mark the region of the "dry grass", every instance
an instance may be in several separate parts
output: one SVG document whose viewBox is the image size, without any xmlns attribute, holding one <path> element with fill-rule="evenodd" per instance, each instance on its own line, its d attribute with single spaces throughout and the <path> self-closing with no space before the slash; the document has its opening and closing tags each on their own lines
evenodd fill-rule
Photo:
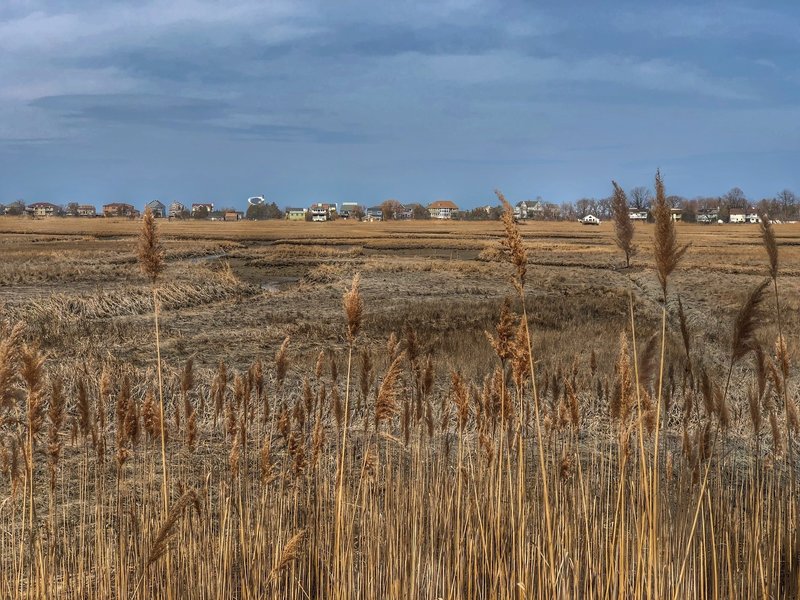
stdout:
<svg viewBox="0 0 800 600">
<path fill-rule="evenodd" d="M 791 370 L 797 359 L 799 226 L 776 226 L 771 250 L 757 226 L 675 226 L 675 236 L 693 247 L 669 273 L 669 296 L 654 266 L 652 226 L 636 226 L 637 255 L 623 271 L 611 223 L 589 229 L 573 224 L 525 224 L 520 226 L 479 223 L 170 223 L 158 224 L 167 258 L 159 286 L 164 416 L 159 415 L 150 283 L 135 272 L 137 224 L 128 222 L 0 219 L 0 247 L 11 249 L 0 275 L 26 274 L 0 296 L 0 321 L 25 319 L 24 329 L 0 324 L 0 598 L 97 598 L 208 598 L 309 598 L 797 597 L 800 579 L 796 489 L 797 389 Z"/>
</svg>

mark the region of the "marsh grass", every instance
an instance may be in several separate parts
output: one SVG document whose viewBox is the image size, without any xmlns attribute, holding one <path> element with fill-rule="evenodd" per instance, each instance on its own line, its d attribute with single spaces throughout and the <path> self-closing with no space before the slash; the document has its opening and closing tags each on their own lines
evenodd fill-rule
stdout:
<svg viewBox="0 0 800 600">
<path fill-rule="evenodd" d="M 479 333 L 467 349 L 446 345 L 430 333 L 435 307 L 416 321 L 384 316 L 372 303 L 369 273 L 336 290 L 338 336 L 302 354 L 298 331 L 277 333 L 249 363 L 214 359 L 172 363 L 161 358 L 156 314 L 149 348 L 156 362 L 143 365 L 89 357 L 76 369 L 53 349 L 45 357 L 30 330 L 3 323 L 0 335 L 0 598 L 153 598 L 193 596 L 199 598 L 671 598 L 798 597 L 797 509 L 791 453 L 797 420 L 786 324 L 781 325 L 777 242 L 764 232 L 768 279 L 741 299 L 737 317 L 719 326 L 724 367 L 699 348 L 691 310 L 678 295 L 681 268 L 692 260 L 668 223 L 656 224 L 652 268 L 632 273 L 627 293 L 609 300 L 607 319 L 591 352 L 558 333 L 563 308 L 534 301 L 541 274 L 524 235 L 508 214 L 492 265 L 505 270 L 507 299 L 473 321 Z M 144 270 L 157 302 L 160 271 Z M 158 247 L 158 230 L 144 234 L 142 249 Z M 642 310 L 648 301 L 658 309 L 660 320 Z M 469 354 L 480 356 L 480 363 L 457 360 Z"/>
</svg>

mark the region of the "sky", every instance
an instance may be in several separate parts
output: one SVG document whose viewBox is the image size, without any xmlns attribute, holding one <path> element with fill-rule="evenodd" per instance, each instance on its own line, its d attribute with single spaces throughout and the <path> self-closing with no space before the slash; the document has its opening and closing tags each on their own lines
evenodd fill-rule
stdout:
<svg viewBox="0 0 800 600">
<path fill-rule="evenodd" d="M 443 197 L 468 208 L 492 202 L 497 188 L 513 201 L 538 197 L 555 203 L 610 195 L 612 178 L 626 188 L 651 184 L 660 167 L 668 193 L 689 196 L 721 195 L 736 185 L 755 201 L 789 187 L 800 194 L 800 2 L 559 2 L 444 0 L 438 2 L 329 0 L 1 0 L 0 5 L 0 204 L 15 200 L 89 203 L 130 202 L 140 206 L 153 199 L 245 207 L 247 197 L 262 194 L 280 206 L 349 201 L 372 205 L 388 198 L 424 204 Z"/>
</svg>

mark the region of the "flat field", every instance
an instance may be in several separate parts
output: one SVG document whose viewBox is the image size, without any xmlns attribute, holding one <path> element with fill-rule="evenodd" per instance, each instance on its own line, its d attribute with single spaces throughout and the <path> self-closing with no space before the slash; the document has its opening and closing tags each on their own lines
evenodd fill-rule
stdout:
<svg viewBox="0 0 800 600">
<path fill-rule="evenodd" d="M 508 279 L 510 269 L 495 259 L 504 232 L 497 222 L 298 223 L 294 222 L 165 222 L 158 223 L 167 251 L 163 313 L 162 352 L 178 364 L 195 355 L 197 364 L 213 365 L 221 358 L 241 366 L 259 355 L 271 355 L 287 334 L 308 353 L 344 343 L 340 297 L 355 273 L 360 273 L 366 313 L 364 338 L 378 344 L 408 324 L 418 329 L 443 360 L 485 368 L 491 348 L 485 342 L 484 330 L 493 330 L 503 298 L 514 295 Z M 24 220 L 0 217 L 0 301 L 13 316 L 21 316 L 47 336 L 48 343 L 89 351 L 100 347 L 121 359 L 146 364 L 151 360 L 149 286 L 139 270 L 135 254 L 139 223 L 126 220 L 89 219 Z M 652 264 L 653 225 L 638 225 L 635 238 L 639 249 L 629 270 L 614 243 L 611 223 L 593 227 L 570 223 L 524 222 L 519 228 L 529 249 L 528 300 L 535 346 L 544 346 L 540 359 L 568 364 L 587 360 L 591 350 L 606 351 L 609 335 L 616 337 L 628 324 L 629 293 L 633 298 L 644 337 L 658 325 L 661 293 Z M 670 282 L 670 320 L 677 326 L 676 302 L 679 295 L 698 343 L 709 357 L 724 363 L 736 310 L 753 286 L 769 274 L 758 225 L 705 226 L 677 224 L 679 240 L 692 246 Z M 800 225 L 777 225 L 787 322 L 796 327 L 800 278 Z M 120 335 L 109 345 L 106 333 L 111 325 Z"/>
<path fill-rule="evenodd" d="M 510 239 L 499 222 L 158 222 L 167 265 L 156 286 L 163 387 L 157 365 L 152 286 L 139 269 L 137 242 L 141 221 L 0 218 L 0 598 L 181 598 L 308 598 L 580 598 L 796 597 L 800 588 L 797 481 L 797 365 L 800 298 L 800 225 L 774 225 L 779 258 L 777 282 L 750 296 L 770 275 L 760 225 L 675 225 L 678 241 L 691 247 L 668 280 L 666 304 L 653 264 L 653 225 L 637 225 L 633 263 L 626 268 L 610 224 L 523 222 L 517 226 L 528 254 L 523 295 L 512 284 L 515 272 L 501 244 Z M 350 322 L 361 325 L 351 340 L 342 300 L 358 273 L 363 314 L 351 307 Z"/>
</svg>

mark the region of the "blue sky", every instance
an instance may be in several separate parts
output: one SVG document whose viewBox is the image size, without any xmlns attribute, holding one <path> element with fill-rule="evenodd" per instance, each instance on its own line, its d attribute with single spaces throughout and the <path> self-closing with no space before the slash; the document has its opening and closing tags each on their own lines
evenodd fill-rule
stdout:
<svg viewBox="0 0 800 600">
<path fill-rule="evenodd" d="M 3 0 L 0 4 L 0 204 L 14 199 L 88 202 L 129 201 L 139 205 L 153 198 L 243 206 L 248 196 L 262 193 L 281 206 L 323 201 L 375 203 L 387 198 L 424 203 L 443 197 L 469 207 L 493 200 L 492 189 L 501 188 L 512 201 L 539 196 L 557 202 L 609 195 L 612 177 L 628 188 L 651 184 L 656 167 L 662 168 L 668 192 L 687 196 L 718 195 L 737 185 L 755 200 L 788 187 L 800 193 L 800 9 L 798 3 L 546 2 L 455 0 L 424 2 L 237 0 Z"/>
</svg>

